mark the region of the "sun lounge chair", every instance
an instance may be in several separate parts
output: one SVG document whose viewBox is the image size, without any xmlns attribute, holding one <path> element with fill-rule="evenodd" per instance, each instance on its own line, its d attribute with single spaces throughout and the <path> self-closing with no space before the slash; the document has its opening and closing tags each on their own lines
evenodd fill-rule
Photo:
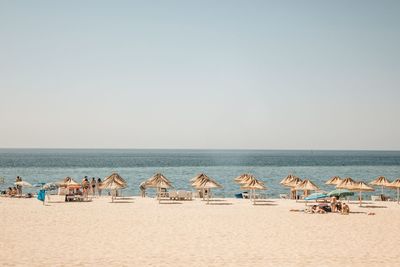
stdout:
<svg viewBox="0 0 400 267">
<path fill-rule="evenodd" d="M 192 200 L 193 196 L 192 192 L 191 191 L 187 191 L 186 194 L 186 199 L 188 200 Z"/>
<path fill-rule="evenodd" d="M 174 200 L 178 199 L 178 196 L 176 191 L 170 191 L 168 195 L 170 200 Z"/>
<path fill-rule="evenodd" d="M 187 191 L 179 190 L 177 192 L 178 199 L 181 200 L 185 200 L 187 195 L 186 192 Z"/>
<path fill-rule="evenodd" d="M 280 199 L 287 199 L 290 197 L 286 194 L 279 194 Z"/>
<path fill-rule="evenodd" d="M 381 201 L 381 196 L 371 196 L 371 200 L 374 201 Z"/>
</svg>

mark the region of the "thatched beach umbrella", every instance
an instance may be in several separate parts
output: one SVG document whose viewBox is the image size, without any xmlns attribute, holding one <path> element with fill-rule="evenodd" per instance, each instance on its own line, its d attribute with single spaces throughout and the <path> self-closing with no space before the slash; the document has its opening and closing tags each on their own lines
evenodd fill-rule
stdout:
<svg viewBox="0 0 400 267">
<path fill-rule="evenodd" d="M 319 187 L 314 184 L 314 183 L 307 179 L 306 179 L 299 183 L 295 186 L 295 190 L 300 190 L 304 191 L 304 196 L 307 197 L 309 191 L 315 191 L 320 190 Z"/>
<path fill-rule="evenodd" d="M 122 185 L 127 185 L 127 182 L 117 173 L 112 173 L 112 174 L 104 179 L 102 183 L 107 183 L 107 181 L 112 181 Z"/>
<path fill-rule="evenodd" d="M 72 178 L 70 177 L 65 177 L 64 179 L 56 183 L 61 187 L 74 188 L 78 188 L 82 186 Z"/>
<path fill-rule="evenodd" d="M 245 184 L 249 183 L 255 179 L 256 179 L 253 175 L 246 173 L 247 174 L 243 174 L 235 178 L 234 181 L 239 184 Z M 263 182 L 259 181 L 259 182 L 263 184 Z"/>
<path fill-rule="evenodd" d="M 253 190 L 253 204 L 257 203 L 256 202 L 255 197 L 255 190 L 266 190 L 267 188 L 264 184 L 264 183 L 254 178 L 255 179 L 253 179 L 247 183 L 242 185 L 241 188 L 241 189 L 248 190 Z"/>
<path fill-rule="evenodd" d="M 327 182 L 326 180 L 325 184 L 330 185 L 337 185 L 343 180 L 338 176 L 335 176 L 331 177 Z"/>
<path fill-rule="evenodd" d="M 377 186 L 381 186 L 381 192 L 383 196 L 383 188 L 384 186 L 389 187 L 390 187 L 390 181 L 383 176 L 380 176 L 378 177 L 374 180 L 369 183 L 371 185 Z"/>
<path fill-rule="evenodd" d="M 116 190 L 122 189 L 127 187 L 127 183 L 119 174 L 115 173 L 112 174 L 104 179 L 100 186 L 101 189 Z"/>
<path fill-rule="evenodd" d="M 207 174 L 201 173 L 197 175 L 191 179 L 190 180 L 191 184 L 196 184 L 200 181 L 204 179 L 211 179 L 206 175 Z"/>
<path fill-rule="evenodd" d="M 297 192 L 295 188 L 303 181 L 298 177 L 294 177 L 294 178 L 284 184 L 282 184 L 283 186 L 290 187 L 290 191 L 291 197 L 289 198 L 293 199 L 297 199 Z"/>
<path fill-rule="evenodd" d="M 397 178 L 397 179 L 392 182 L 391 182 L 389 187 L 397 189 L 397 201 L 399 205 L 400 201 L 399 203 L 400 188 L 400 178 Z"/>
<path fill-rule="evenodd" d="M 195 188 L 201 192 L 201 197 L 202 195 L 203 199 L 205 198 L 204 189 L 205 188 L 201 189 L 196 187 L 201 184 L 204 181 L 212 179 L 205 174 L 203 173 L 201 173 L 197 175 L 193 178 L 191 180 L 190 178 L 191 186 Z"/>
<path fill-rule="evenodd" d="M 157 190 L 157 199 L 160 199 L 160 192 L 162 188 L 167 189 L 167 188 L 171 188 L 173 187 L 171 181 L 167 179 L 164 175 L 160 173 L 156 173 L 145 182 L 145 187 L 152 188 L 156 188 Z"/>
<path fill-rule="evenodd" d="M 168 179 L 161 173 L 157 173 L 153 175 L 153 176 L 146 180 L 146 186 L 149 187 L 158 188 L 156 187 L 163 188 L 168 188 L 172 187 L 172 182 Z M 164 186 L 165 184 L 165 187 L 161 187 L 159 186 Z"/>
<path fill-rule="evenodd" d="M 254 176 L 250 174 L 243 174 L 234 179 L 235 182 L 241 185 L 246 185 L 252 183 L 254 183 L 255 180 L 257 184 L 265 185 L 263 184 L 265 183 L 261 181 L 256 179 L 255 176 Z M 250 200 L 252 198 L 252 194 L 251 193 L 255 193 L 255 191 L 250 190 Z M 242 186 L 241 189 L 244 189 Z M 245 190 L 247 190 L 246 188 Z"/>
<path fill-rule="evenodd" d="M 290 182 L 297 178 L 300 178 L 292 174 L 290 174 L 284 178 L 280 183 L 281 185 L 285 185 Z"/>
<path fill-rule="evenodd" d="M 359 182 L 355 182 L 351 189 L 351 190 L 360 192 L 359 193 L 359 198 L 360 206 L 362 206 L 362 192 L 370 192 L 375 190 L 362 181 Z"/>
<path fill-rule="evenodd" d="M 193 183 L 192 186 L 198 189 L 202 189 L 203 190 L 208 189 L 209 191 L 214 188 L 222 188 L 224 187 L 214 180 L 208 177 L 207 178 L 203 177 L 204 178 L 196 183 Z M 210 192 L 208 192 L 207 197 L 207 204 L 209 204 L 210 194 Z"/>
<path fill-rule="evenodd" d="M 117 173 L 112 173 L 111 175 L 105 178 L 99 187 L 102 189 L 107 189 L 111 191 L 112 193 L 112 203 L 114 199 L 114 198 L 117 194 L 117 191 L 123 189 L 127 187 L 127 182 Z"/>
<path fill-rule="evenodd" d="M 341 189 L 347 189 L 351 190 L 355 183 L 356 183 L 352 178 L 348 177 L 346 178 L 344 178 L 340 183 L 336 185 L 336 188 Z"/>
</svg>

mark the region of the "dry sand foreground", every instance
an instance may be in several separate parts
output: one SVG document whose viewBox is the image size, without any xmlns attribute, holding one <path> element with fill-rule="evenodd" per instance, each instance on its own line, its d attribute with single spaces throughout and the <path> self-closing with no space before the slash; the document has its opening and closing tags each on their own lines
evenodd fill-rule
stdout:
<svg viewBox="0 0 400 267">
<path fill-rule="evenodd" d="M 159 204 L 153 199 L 143 199 L 136 197 L 133 203 L 110 203 L 108 198 L 97 199 L 89 203 L 54 203 L 44 206 L 35 199 L 0 199 L 0 232 L 0 261 L 2 266 L 19 266 L 23 265 L 36 266 L 307 266 L 311 265 L 328 266 L 400 266 L 400 206 L 395 203 L 375 203 L 376 206 L 384 204 L 388 208 L 358 208 L 356 204 L 349 207 L 356 212 L 376 212 L 375 216 L 358 213 L 347 215 L 329 214 L 323 215 L 289 212 L 290 208 L 303 208 L 304 204 L 288 200 L 272 200 L 265 205 L 253 206 L 246 200 L 226 199 L 224 203 L 228 202 L 234 205 L 205 205 L 203 201 L 184 202 L 180 204 Z"/>
</svg>

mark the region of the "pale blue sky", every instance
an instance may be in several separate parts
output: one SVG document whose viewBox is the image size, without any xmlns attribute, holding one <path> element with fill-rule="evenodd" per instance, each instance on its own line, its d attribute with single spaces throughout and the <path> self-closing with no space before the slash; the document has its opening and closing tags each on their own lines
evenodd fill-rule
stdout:
<svg viewBox="0 0 400 267">
<path fill-rule="evenodd" d="M 0 147 L 100 148 L 239 148 L 262 149 L 400 149 L 399 101 L 400 97 L 400 1 L 8 1 L 0 0 Z"/>
</svg>

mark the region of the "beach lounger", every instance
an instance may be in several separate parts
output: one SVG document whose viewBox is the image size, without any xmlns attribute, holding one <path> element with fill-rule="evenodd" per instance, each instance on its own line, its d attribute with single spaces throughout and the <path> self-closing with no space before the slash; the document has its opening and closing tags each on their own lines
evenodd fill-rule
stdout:
<svg viewBox="0 0 400 267">
<path fill-rule="evenodd" d="M 169 196 L 170 200 L 177 200 L 178 199 L 178 195 L 176 191 L 171 191 L 170 193 L 169 191 Z"/>
<path fill-rule="evenodd" d="M 286 194 L 279 194 L 280 199 L 287 199 L 290 197 Z"/>
<path fill-rule="evenodd" d="M 185 200 L 187 195 L 186 192 L 187 191 L 179 190 L 177 192 L 178 199 L 181 200 Z"/>
<path fill-rule="evenodd" d="M 186 199 L 188 200 L 192 200 L 193 196 L 192 192 L 191 191 L 187 191 L 186 194 Z"/>
<path fill-rule="evenodd" d="M 371 196 L 371 200 L 374 201 L 381 201 L 381 196 Z"/>
</svg>

